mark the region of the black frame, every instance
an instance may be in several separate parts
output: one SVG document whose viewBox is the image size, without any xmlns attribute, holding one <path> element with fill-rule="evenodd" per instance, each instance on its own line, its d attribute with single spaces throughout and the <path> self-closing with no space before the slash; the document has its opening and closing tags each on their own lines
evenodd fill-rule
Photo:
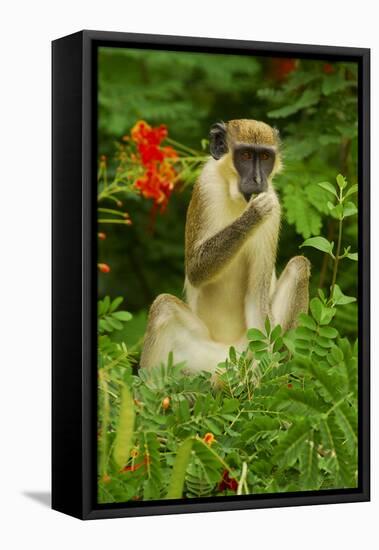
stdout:
<svg viewBox="0 0 379 550">
<path fill-rule="evenodd" d="M 370 228 L 370 49 L 306 45 L 94 31 L 82 31 L 54 41 L 52 45 L 53 143 L 52 147 L 53 163 L 52 175 L 53 183 L 53 291 L 52 474 L 52 508 L 82 519 L 90 519 L 179 513 L 366 501 L 370 499 Z M 317 58 L 358 62 L 359 69 L 359 217 L 359 344 L 359 487 L 355 489 L 328 490 L 266 495 L 230 496 L 223 498 L 159 501 L 102 505 L 96 504 L 96 406 L 97 402 L 96 327 L 97 276 L 96 261 L 96 199 L 95 186 L 97 150 L 97 46 L 123 47 L 282 57 Z M 81 188 L 81 199 L 73 202 L 71 196 L 77 197 Z"/>
</svg>

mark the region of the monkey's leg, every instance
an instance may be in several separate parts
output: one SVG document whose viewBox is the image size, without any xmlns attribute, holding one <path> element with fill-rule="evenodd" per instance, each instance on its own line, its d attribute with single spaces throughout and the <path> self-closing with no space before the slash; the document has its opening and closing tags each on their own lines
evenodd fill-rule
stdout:
<svg viewBox="0 0 379 550">
<path fill-rule="evenodd" d="M 229 346 L 212 341 L 207 327 L 192 311 L 189 306 L 174 296 L 167 294 L 161 294 L 155 300 L 150 309 L 148 321 L 140 363 L 141 367 L 148 368 L 167 362 L 168 354 L 172 350 L 175 363 L 186 361 L 188 371 L 194 371 L 204 370 L 214 372 L 218 363 L 224 361 L 228 354 Z"/>
<path fill-rule="evenodd" d="M 273 320 L 275 325 L 280 324 L 283 330 L 286 331 L 296 326 L 298 314 L 308 312 L 309 296 L 309 287 L 310 263 L 304 256 L 296 256 L 289 261 L 276 284 L 276 287 L 272 298 L 271 307 Z"/>
</svg>

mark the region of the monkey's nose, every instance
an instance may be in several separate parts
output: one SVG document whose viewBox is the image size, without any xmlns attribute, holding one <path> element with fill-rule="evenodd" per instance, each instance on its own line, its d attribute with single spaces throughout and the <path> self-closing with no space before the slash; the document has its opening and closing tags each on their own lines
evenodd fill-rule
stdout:
<svg viewBox="0 0 379 550">
<path fill-rule="evenodd" d="M 253 194 L 253 193 L 249 191 L 250 192 L 244 192 L 242 193 L 247 203 L 250 199 Z"/>
</svg>

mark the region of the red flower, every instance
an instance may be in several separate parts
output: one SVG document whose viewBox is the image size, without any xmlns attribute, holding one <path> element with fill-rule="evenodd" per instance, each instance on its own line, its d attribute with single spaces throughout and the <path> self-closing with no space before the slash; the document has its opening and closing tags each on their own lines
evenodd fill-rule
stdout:
<svg viewBox="0 0 379 550">
<path fill-rule="evenodd" d="M 325 63 L 322 68 L 322 69 L 325 74 L 331 74 L 335 72 L 335 70 L 332 64 L 329 63 Z"/>
<path fill-rule="evenodd" d="M 134 464 L 134 462 L 130 465 L 124 467 L 119 471 L 122 472 L 126 472 L 130 471 L 133 472 L 137 470 L 143 466 L 145 466 L 151 463 L 151 461 L 150 457 L 146 454 L 141 462 Z"/>
<path fill-rule="evenodd" d="M 214 434 L 210 432 L 209 432 L 204 435 L 203 440 L 206 444 L 210 446 L 214 443 L 215 439 Z"/>
<path fill-rule="evenodd" d="M 147 143 L 139 143 L 138 148 L 141 158 L 142 163 L 144 166 L 148 166 L 152 163 L 159 162 L 163 162 L 164 158 L 163 152 L 155 144 Z"/>
<path fill-rule="evenodd" d="M 144 197 L 154 201 L 154 207 L 160 206 L 161 212 L 165 209 L 174 186 L 176 172 L 172 165 L 167 159 L 176 159 L 178 155 L 172 147 L 166 146 L 161 148 L 161 142 L 166 138 L 168 134 L 166 126 L 162 125 L 154 128 L 144 121 L 138 121 L 131 131 L 131 138 L 136 144 L 139 157 L 136 161 L 140 163 L 144 169 L 144 173 L 135 181 L 134 185 Z"/>
<path fill-rule="evenodd" d="M 273 78 L 277 80 L 283 80 L 292 72 L 296 70 L 297 64 L 296 59 L 286 58 L 281 58 L 277 59 L 272 59 L 271 66 L 271 70 Z"/>
<path fill-rule="evenodd" d="M 142 462 L 135 464 L 130 465 L 123 468 L 122 468 L 121 472 L 125 472 L 129 471 L 133 472 L 137 470 L 146 464 L 145 460 L 142 461 Z"/>
<path fill-rule="evenodd" d="M 238 487 L 238 483 L 236 479 L 229 476 L 229 472 L 225 469 L 223 472 L 222 478 L 218 485 L 218 491 L 221 492 L 228 490 L 235 492 L 236 492 Z"/>
<path fill-rule="evenodd" d="M 137 122 L 131 131 L 131 136 L 133 140 L 137 143 L 142 143 L 154 145 L 159 146 L 162 140 L 166 138 L 168 134 L 166 126 L 162 125 L 158 127 L 153 128 L 148 124 L 142 120 Z"/>
</svg>

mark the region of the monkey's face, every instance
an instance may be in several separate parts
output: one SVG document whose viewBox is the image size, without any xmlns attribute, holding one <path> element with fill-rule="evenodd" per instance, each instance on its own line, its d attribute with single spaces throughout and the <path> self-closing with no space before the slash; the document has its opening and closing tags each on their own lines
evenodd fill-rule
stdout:
<svg viewBox="0 0 379 550">
<path fill-rule="evenodd" d="M 265 145 L 238 144 L 233 149 L 233 163 L 239 175 L 239 191 L 248 203 L 252 195 L 261 193 L 267 191 L 268 187 L 268 179 L 273 170 L 275 162 L 275 148 Z"/>
<path fill-rule="evenodd" d="M 277 130 L 263 122 L 245 119 L 230 121 L 226 123 L 217 123 L 212 126 L 210 132 L 210 152 L 214 159 L 228 165 L 237 178 L 236 193 L 242 195 L 248 203 L 252 195 L 267 191 L 271 177 L 280 170 L 281 164 L 279 149 L 279 140 Z"/>
</svg>

